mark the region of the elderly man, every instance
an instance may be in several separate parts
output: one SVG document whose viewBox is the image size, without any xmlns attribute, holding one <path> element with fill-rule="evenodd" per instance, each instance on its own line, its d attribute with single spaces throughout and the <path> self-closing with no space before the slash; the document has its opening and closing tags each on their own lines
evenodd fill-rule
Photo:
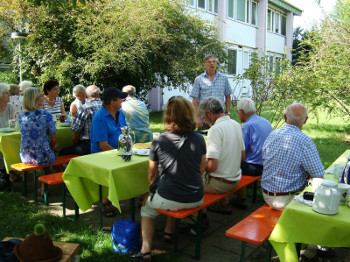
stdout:
<svg viewBox="0 0 350 262">
<path fill-rule="evenodd" d="M 258 176 L 262 175 L 263 167 L 262 152 L 262 148 L 265 141 L 268 136 L 273 130 L 271 124 L 264 118 L 256 115 L 256 109 L 254 101 L 248 98 L 243 98 L 237 102 L 238 115 L 241 122 L 244 123 L 242 126 L 244 145 L 245 143 L 246 157 L 245 161 L 242 161 L 241 164 L 242 174 L 250 176 Z M 245 208 L 248 206 L 245 202 L 246 194 L 246 190 L 245 188 L 237 192 L 237 198 L 232 201 L 233 204 L 241 208 Z"/>
<path fill-rule="evenodd" d="M 228 116 L 225 116 L 223 108 L 219 100 L 213 97 L 208 97 L 201 102 L 199 106 L 199 113 L 204 119 L 206 124 L 210 126 L 207 137 L 207 159 L 206 172 L 203 178 L 204 184 L 204 191 L 208 193 L 226 193 L 234 189 L 238 184 L 241 177 L 241 170 L 240 166 L 241 160 L 245 160 L 245 149 L 242 134 L 242 130 L 239 124 Z M 207 208 L 210 211 L 228 214 L 232 214 L 232 208 L 229 204 L 228 197 L 219 202 L 214 204 Z"/>
<path fill-rule="evenodd" d="M 71 131 L 73 131 L 72 138 L 74 145 L 65 148 L 61 150 L 60 155 L 67 155 L 71 154 L 76 155 L 85 155 L 90 154 L 91 150 L 91 143 L 90 136 L 92 120 L 95 113 L 99 110 L 102 105 L 102 101 L 100 99 L 100 95 L 101 91 L 97 86 L 91 85 L 86 88 L 86 93 L 88 101 L 79 108 L 74 119 L 72 119 Z"/>
<path fill-rule="evenodd" d="M 135 134 L 135 143 L 142 143 L 151 141 L 152 135 L 149 125 L 149 112 L 145 104 L 141 101 L 136 98 L 136 89 L 133 85 L 128 85 L 123 87 L 122 91 L 128 93 L 128 96 L 125 101 L 122 105 L 122 110 L 125 115 L 126 119 L 128 125 Z"/>
<path fill-rule="evenodd" d="M 286 124 L 282 127 L 272 132 L 266 140 L 263 146 L 263 173 L 261 183 L 265 202 L 272 208 L 278 210 L 282 210 L 304 187 L 309 177 L 323 177 L 324 171 L 317 149 L 311 138 L 304 134 L 301 130 L 307 119 L 307 109 L 301 104 L 295 103 L 288 106 L 285 111 L 284 117 Z"/>
<path fill-rule="evenodd" d="M 190 96 L 193 98 L 193 104 L 196 111 L 197 119 L 197 125 L 200 130 L 203 126 L 203 121 L 200 117 L 200 114 L 198 110 L 198 106 L 200 102 L 204 99 L 208 97 L 213 97 L 217 98 L 220 102 L 222 107 L 225 108 L 225 115 L 229 115 L 230 109 L 230 96 L 232 92 L 230 85 L 226 76 L 216 70 L 217 60 L 216 56 L 211 54 L 204 57 L 204 66 L 206 71 L 200 75 L 196 77 Z"/>
</svg>

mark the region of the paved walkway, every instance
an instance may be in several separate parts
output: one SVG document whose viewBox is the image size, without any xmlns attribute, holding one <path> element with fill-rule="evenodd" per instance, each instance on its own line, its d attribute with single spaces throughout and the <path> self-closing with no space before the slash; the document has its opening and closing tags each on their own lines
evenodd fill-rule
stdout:
<svg viewBox="0 0 350 262">
<path fill-rule="evenodd" d="M 248 198 L 248 210 L 242 210 L 234 207 L 232 215 L 226 215 L 209 212 L 207 214 L 210 224 L 209 229 L 203 234 L 203 238 L 201 242 L 201 256 L 200 261 L 206 262 L 219 261 L 239 261 L 240 255 L 241 242 L 237 240 L 229 238 L 225 236 L 225 231 L 233 225 L 237 223 L 247 216 L 262 205 L 262 203 L 253 203 Z M 185 256 L 173 253 L 173 244 L 169 244 L 162 241 L 161 233 L 165 224 L 165 217 L 161 215 L 156 219 L 156 233 L 154 239 L 153 247 L 157 252 L 161 253 L 165 252 L 172 253 L 175 261 L 183 262 L 196 261 Z M 336 248 L 336 257 L 328 258 L 317 257 L 316 251 L 311 249 L 303 250 L 302 253 L 314 259 L 301 261 L 346 262 L 350 262 L 350 248 Z M 188 223 L 184 222 L 180 224 L 179 251 L 187 253 L 194 254 L 195 242 L 195 236 L 191 234 L 188 228 Z M 62 217 L 61 196 L 61 185 L 49 186 L 50 198 L 50 206 L 45 208 Z M 263 246 L 258 247 L 253 245 L 248 244 L 246 250 L 246 261 L 259 262 L 265 261 L 265 250 Z M 99 226 L 99 216 L 97 204 L 90 209 L 80 215 L 80 221 L 88 225 Z M 104 226 L 108 228 L 112 226 L 114 222 L 122 217 L 119 213 L 115 218 L 104 218 Z M 74 215 L 73 203 L 72 198 L 67 196 L 67 213 L 70 217 Z M 129 215 L 129 201 L 121 201 L 123 215 Z M 32 181 L 31 176 L 28 177 L 28 200 L 33 200 L 33 195 L 31 187 Z M 21 191 L 21 181 L 14 183 L 15 191 Z M 280 261 L 273 250 L 271 261 L 275 262 Z M 136 211 L 136 220 L 140 221 L 139 208 Z"/>
</svg>

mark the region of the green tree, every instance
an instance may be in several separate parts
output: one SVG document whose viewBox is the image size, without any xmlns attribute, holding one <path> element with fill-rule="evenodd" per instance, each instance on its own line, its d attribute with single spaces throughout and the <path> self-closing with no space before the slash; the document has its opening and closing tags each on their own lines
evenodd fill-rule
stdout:
<svg viewBox="0 0 350 262">
<path fill-rule="evenodd" d="M 103 88 L 112 85 L 120 87 L 127 84 L 131 84 L 144 91 L 157 86 L 164 87 L 168 86 L 186 89 L 186 83 L 193 81 L 198 72 L 202 70 L 202 59 L 206 53 L 215 53 L 222 62 L 226 59 L 225 48 L 224 44 L 219 41 L 218 31 L 214 25 L 188 13 L 183 1 L 153 0 L 144 0 L 136 1 L 132 0 L 100 1 L 88 2 L 83 5 L 78 3 L 74 6 L 70 3 L 51 7 L 43 5 L 35 6 L 31 3 L 19 0 L 14 0 L 0 7 L 0 16 L 2 23 L 7 25 L 7 32 L 14 30 L 22 21 L 26 21 L 25 25 L 29 30 L 29 34 L 23 46 L 22 56 L 24 61 L 22 68 L 25 76 L 39 85 L 48 79 L 53 78 L 58 79 L 64 92 L 70 91 L 74 84 L 81 83 L 86 85 L 94 83 Z"/>
</svg>

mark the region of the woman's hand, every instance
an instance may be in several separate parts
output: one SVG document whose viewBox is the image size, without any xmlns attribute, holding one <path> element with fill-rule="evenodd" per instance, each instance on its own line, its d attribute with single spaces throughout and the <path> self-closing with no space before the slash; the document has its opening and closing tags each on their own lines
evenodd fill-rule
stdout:
<svg viewBox="0 0 350 262">
<path fill-rule="evenodd" d="M 58 153 L 60 150 L 59 146 L 56 144 L 52 147 L 52 150 L 56 153 Z"/>
</svg>

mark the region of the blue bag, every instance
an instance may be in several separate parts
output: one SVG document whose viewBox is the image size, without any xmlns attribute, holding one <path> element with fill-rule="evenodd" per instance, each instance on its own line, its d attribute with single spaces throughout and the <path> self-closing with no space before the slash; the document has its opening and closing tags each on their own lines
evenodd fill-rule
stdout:
<svg viewBox="0 0 350 262">
<path fill-rule="evenodd" d="M 140 228 L 140 223 L 133 222 L 131 218 L 127 216 L 127 220 L 123 218 L 114 223 L 111 232 L 111 234 L 113 245 L 115 252 L 120 253 L 125 253 L 127 252 L 139 250 L 140 246 L 139 244 Z"/>
<path fill-rule="evenodd" d="M 341 178 L 341 183 L 345 183 L 350 184 L 350 157 L 349 157 L 346 165 L 343 171 Z"/>
</svg>

